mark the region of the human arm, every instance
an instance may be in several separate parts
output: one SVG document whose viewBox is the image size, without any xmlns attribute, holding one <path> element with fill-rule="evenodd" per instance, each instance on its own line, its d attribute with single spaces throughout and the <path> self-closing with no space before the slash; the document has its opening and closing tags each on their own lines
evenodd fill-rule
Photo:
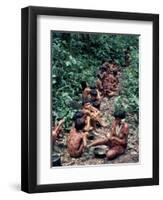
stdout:
<svg viewBox="0 0 163 200">
<path fill-rule="evenodd" d="M 91 129 L 91 125 L 90 120 L 91 119 L 90 116 L 86 116 L 85 123 L 86 124 L 84 128 L 84 131 L 89 131 Z"/>
<path fill-rule="evenodd" d="M 60 132 L 62 124 L 64 123 L 64 119 L 63 119 L 59 121 L 57 126 L 53 128 L 52 135 L 54 135 L 58 136 Z"/>
<path fill-rule="evenodd" d="M 126 143 L 126 137 L 125 137 L 121 139 L 115 136 L 112 136 L 110 139 L 112 142 L 117 144 L 118 145 L 125 145 Z"/>
<path fill-rule="evenodd" d="M 77 155 L 80 155 L 84 150 L 84 143 L 82 143 L 79 148 L 76 152 Z"/>
<path fill-rule="evenodd" d="M 101 97 L 100 92 L 97 88 L 97 100 L 100 101 L 101 101 Z"/>
<path fill-rule="evenodd" d="M 83 135 L 83 144 L 85 148 L 87 145 L 87 138 L 88 132 L 84 132 Z"/>
<path fill-rule="evenodd" d="M 100 145 L 106 145 L 108 142 L 108 138 L 100 138 L 102 139 L 97 139 L 97 140 L 93 142 L 89 145 L 87 146 L 90 147 Z"/>
<path fill-rule="evenodd" d="M 90 110 L 95 117 L 98 115 L 99 116 L 101 116 L 102 115 L 100 111 L 96 108 L 94 106 L 90 105 Z"/>
</svg>

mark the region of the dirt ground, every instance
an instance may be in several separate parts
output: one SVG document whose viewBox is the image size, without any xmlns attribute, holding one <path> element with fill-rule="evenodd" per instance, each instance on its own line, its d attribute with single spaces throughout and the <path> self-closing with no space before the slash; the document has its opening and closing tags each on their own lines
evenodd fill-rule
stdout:
<svg viewBox="0 0 163 200">
<path fill-rule="evenodd" d="M 94 154 L 94 148 L 96 147 L 92 147 L 88 149 L 86 149 L 80 158 L 71 158 L 67 150 L 67 141 L 68 133 L 64 133 L 62 137 L 58 140 L 54 147 L 53 155 L 54 154 L 59 154 L 61 157 L 61 162 L 62 166 L 83 165 L 93 165 L 106 164 L 127 163 L 135 163 L 139 161 L 139 144 L 138 131 L 138 127 L 136 115 L 135 116 L 129 115 L 127 115 L 126 120 L 126 121 L 129 125 L 128 145 L 124 154 L 118 157 L 113 160 L 108 160 L 105 158 L 96 158 Z M 105 97 L 102 101 L 100 109 L 103 114 L 103 117 L 108 124 L 110 124 L 112 120 L 112 119 L 114 100 L 115 96 L 109 99 Z M 104 133 L 106 133 L 110 130 L 107 128 L 98 128 L 96 132 L 94 131 L 93 130 L 94 139 L 105 136 L 104 135 Z M 92 140 L 88 140 L 88 144 L 89 144 L 93 141 Z"/>
</svg>

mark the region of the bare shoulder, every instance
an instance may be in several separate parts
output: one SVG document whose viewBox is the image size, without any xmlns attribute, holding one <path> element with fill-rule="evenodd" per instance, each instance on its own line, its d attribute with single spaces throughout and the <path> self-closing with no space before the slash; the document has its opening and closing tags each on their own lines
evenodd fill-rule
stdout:
<svg viewBox="0 0 163 200">
<path fill-rule="evenodd" d="M 124 125 L 124 131 L 127 136 L 129 132 L 129 127 L 128 123 L 125 122 Z"/>
<path fill-rule="evenodd" d="M 70 130 L 70 134 L 74 133 L 75 132 L 75 128 L 73 128 Z"/>
<path fill-rule="evenodd" d="M 76 132 L 75 128 L 72 128 L 69 133 L 69 138 L 73 137 L 74 133 Z"/>
<path fill-rule="evenodd" d="M 128 129 L 129 127 L 128 123 L 125 122 L 124 124 L 124 128 Z"/>
</svg>

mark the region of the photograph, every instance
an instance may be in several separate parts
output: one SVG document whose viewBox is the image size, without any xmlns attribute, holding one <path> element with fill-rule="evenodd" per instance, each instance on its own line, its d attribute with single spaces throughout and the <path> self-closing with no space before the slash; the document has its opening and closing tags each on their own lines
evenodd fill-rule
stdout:
<svg viewBox="0 0 163 200">
<path fill-rule="evenodd" d="M 155 185 L 159 185 L 159 14 L 125 12 L 102 10 L 74 9 L 51 7 L 30 6 L 21 9 L 22 19 L 21 74 L 22 109 L 21 120 L 21 190 L 30 193 L 82 190 Z"/>
<path fill-rule="evenodd" d="M 51 30 L 51 67 L 51 103 L 51 167 L 71 167 L 88 166 L 110 164 L 138 164 L 140 160 L 139 147 L 140 149 L 139 116 L 139 73 L 140 69 L 139 58 L 139 34 L 105 33 L 59 31 Z"/>
</svg>

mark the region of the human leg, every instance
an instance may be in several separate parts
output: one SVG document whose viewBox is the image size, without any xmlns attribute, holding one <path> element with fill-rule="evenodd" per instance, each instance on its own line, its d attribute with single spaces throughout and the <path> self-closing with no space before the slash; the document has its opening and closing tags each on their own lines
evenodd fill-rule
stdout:
<svg viewBox="0 0 163 200">
<path fill-rule="evenodd" d="M 106 154 L 107 159 L 110 160 L 111 160 L 124 153 L 125 152 L 125 148 L 121 146 L 117 146 L 110 148 Z"/>
</svg>

